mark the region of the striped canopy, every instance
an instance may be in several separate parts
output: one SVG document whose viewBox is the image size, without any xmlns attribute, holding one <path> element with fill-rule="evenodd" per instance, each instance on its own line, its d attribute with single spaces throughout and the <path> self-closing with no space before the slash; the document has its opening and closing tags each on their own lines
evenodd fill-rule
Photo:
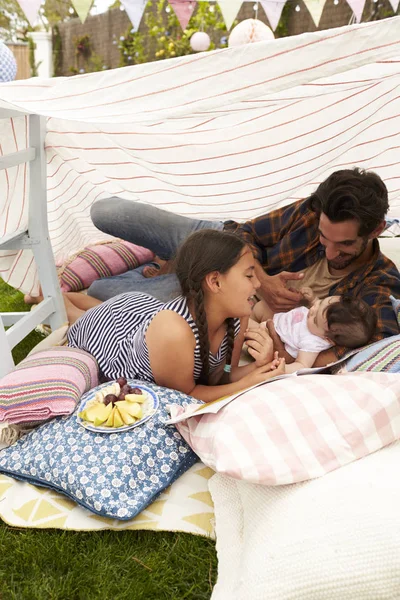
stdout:
<svg viewBox="0 0 400 600">
<path fill-rule="evenodd" d="M 400 214 L 400 57 L 400 19 L 396 18 L 313 33 L 278 40 L 68 78 L 33 79 L 0 84 L 0 108 L 12 108 L 47 116 L 47 180 L 49 229 L 57 263 L 89 243 L 105 239 L 105 235 L 95 229 L 89 218 L 90 205 L 98 199 L 113 195 L 148 203 L 183 215 L 221 219 L 245 220 L 306 196 L 333 171 L 355 165 L 378 172 L 389 187 L 392 217 Z M 0 172 L 0 235 L 27 226 L 26 168 L 22 166 Z M 36 292 L 38 284 L 31 251 L 0 252 L 0 273 L 4 280 L 25 292 Z M 5 154 L 27 147 L 27 119 L 23 116 L 0 121 L 0 151 Z"/>
</svg>

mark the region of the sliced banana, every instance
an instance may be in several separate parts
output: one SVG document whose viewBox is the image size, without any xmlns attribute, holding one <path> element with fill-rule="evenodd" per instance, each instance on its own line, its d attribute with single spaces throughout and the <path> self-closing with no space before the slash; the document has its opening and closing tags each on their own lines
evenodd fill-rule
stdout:
<svg viewBox="0 0 400 600">
<path fill-rule="evenodd" d="M 102 391 L 97 391 L 94 397 L 94 403 L 97 403 L 102 402 L 103 396 Z"/>
<path fill-rule="evenodd" d="M 95 393 L 94 398 L 87 403 L 87 407 L 103 402 L 103 399 L 109 394 L 113 394 L 118 397 L 120 393 L 120 385 L 116 382 L 110 385 L 103 388 Z"/>
</svg>

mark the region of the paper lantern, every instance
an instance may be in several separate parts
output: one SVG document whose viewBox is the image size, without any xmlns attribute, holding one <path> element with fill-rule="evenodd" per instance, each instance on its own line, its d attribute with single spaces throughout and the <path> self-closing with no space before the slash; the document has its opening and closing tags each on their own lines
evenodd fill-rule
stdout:
<svg viewBox="0 0 400 600">
<path fill-rule="evenodd" d="M 17 72 L 17 66 L 16 61 L 12 52 L 4 43 L 0 41 L 0 82 L 5 82 L 14 80 Z"/>
<path fill-rule="evenodd" d="M 262 21 L 254 19 L 246 19 L 238 24 L 232 31 L 229 37 L 228 43 L 229 47 L 235 47 L 246 44 L 264 41 L 269 41 L 274 39 L 274 35 L 271 29 L 265 24 Z"/>
<path fill-rule="evenodd" d="M 198 31 L 193 34 L 190 39 L 190 45 L 194 51 L 199 52 L 207 51 L 210 46 L 211 41 L 209 36 L 207 33 Z"/>
</svg>

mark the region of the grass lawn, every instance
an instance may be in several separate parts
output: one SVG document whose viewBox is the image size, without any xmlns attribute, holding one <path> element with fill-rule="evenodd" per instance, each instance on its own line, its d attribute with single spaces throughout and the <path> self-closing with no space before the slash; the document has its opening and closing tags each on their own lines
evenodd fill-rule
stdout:
<svg viewBox="0 0 400 600">
<path fill-rule="evenodd" d="M 142 532 L 133 531 L 73 532 L 54 530 L 13 529 L 0 521 L 0 600 L 193 600 L 209 599 L 216 577 L 217 565 L 214 541 L 182 533 Z M 22 295 L 0 281 L 0 311 L 13 311 L 26 310 Z M 15 362 L 19 362 L 42 337 L 34 332 L 19 344 L 14 353 Z"/>
</svg>

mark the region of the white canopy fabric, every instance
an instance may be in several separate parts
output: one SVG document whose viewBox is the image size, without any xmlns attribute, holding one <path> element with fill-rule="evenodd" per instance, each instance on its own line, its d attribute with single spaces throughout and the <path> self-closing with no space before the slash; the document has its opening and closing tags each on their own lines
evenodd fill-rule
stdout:
<svg viewBox="0 0 400 600">
<path fill-rule="evenodd" d="M 217 51 L 70 78 L 30 79 L 0 85 L 0 109 L 9 108 L 47 116 L 48 217 L 51 240 L 58 263 L 85 245 L 107 237 L 92 226 L 89 215 L 90 207 L 96 199 L 114 195 L 147 203 L 184 215 L 209 218 L 245 220 L 306 196 L 333 171 L 357 165 L 380 173 L 390 192 L 391 216 L 400 214 L 400 57 L 400 18 L 396 18 Z M 26 166 L 0 171 L 0 236 L 27 226 Z M 30 251 L 4 251 L 0 253 L 0 276 L 13 286 L 29 293 L 37 291 L 36 271 Z M 27 119 L 23 116 L 0 120 L 0 152 L 5 155 L 27 146 Z"/>
</svg>

